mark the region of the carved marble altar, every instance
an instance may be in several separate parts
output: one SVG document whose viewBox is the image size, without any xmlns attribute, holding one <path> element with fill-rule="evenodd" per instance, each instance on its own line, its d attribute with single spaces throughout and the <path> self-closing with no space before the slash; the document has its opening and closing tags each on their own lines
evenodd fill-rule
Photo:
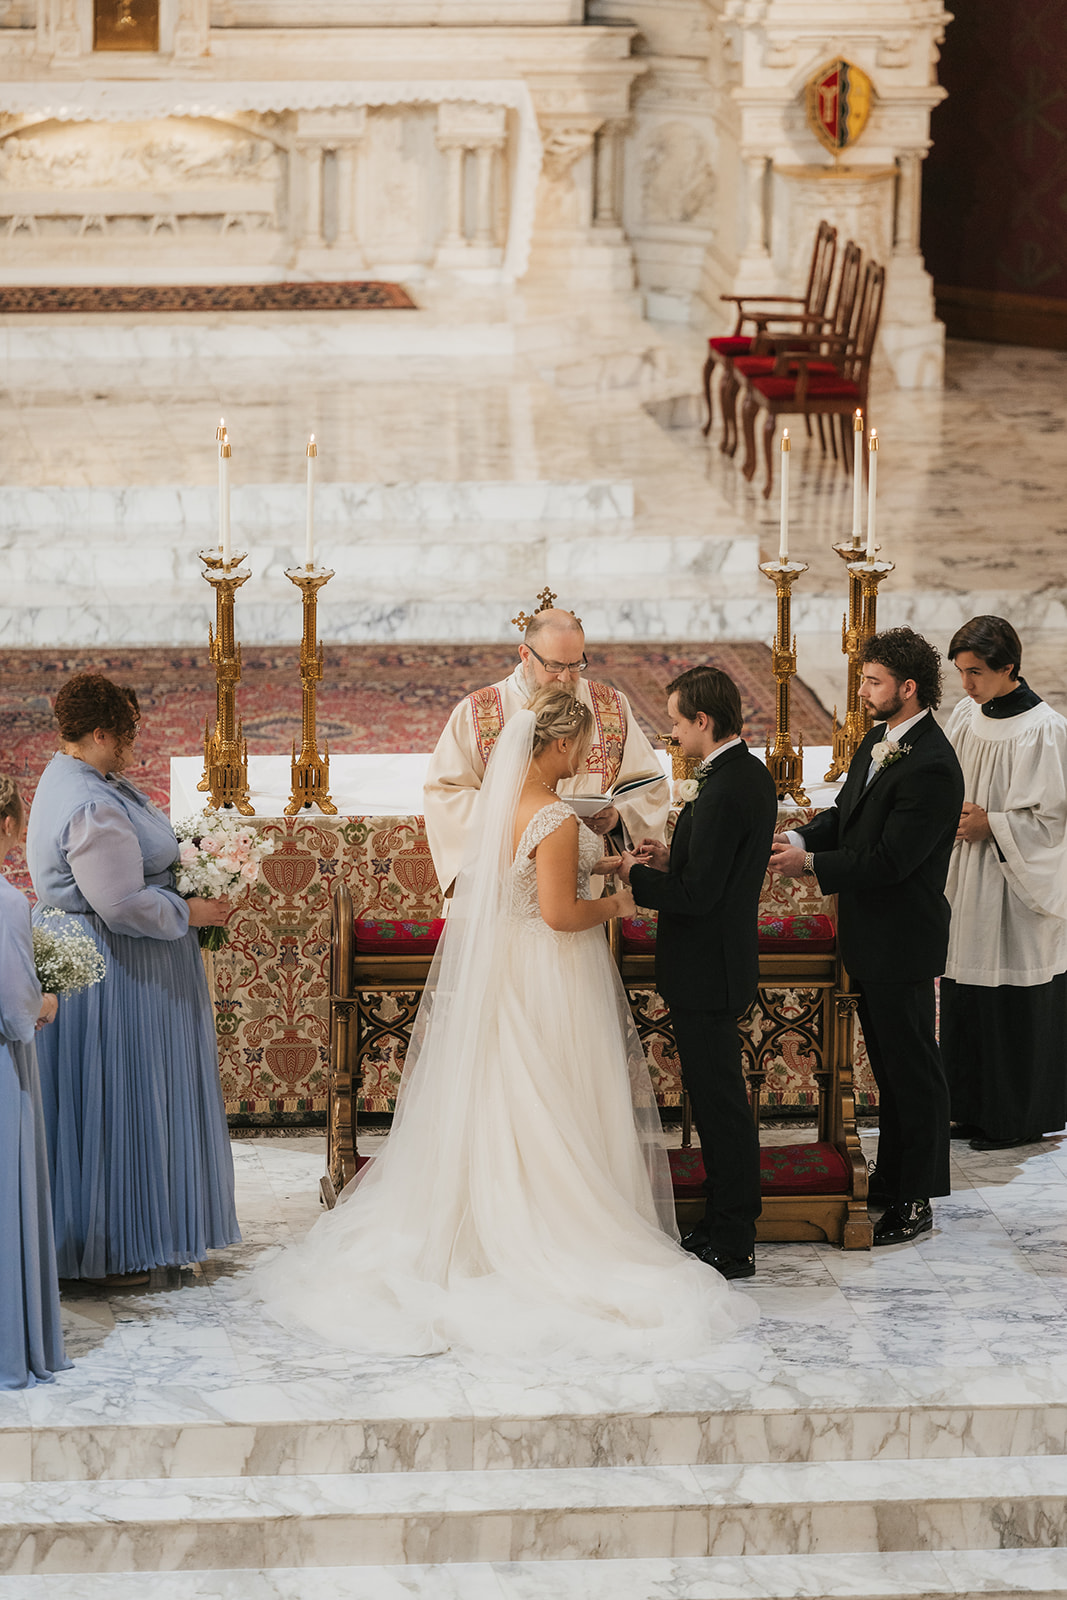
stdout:
<svg viewBox="0 0 1067 1600">
<path fill-rule="evenodd" d="M 940 383 L 942 338 L 918 244 L 919 175 L 936 87 L 937 44 L 949 14 L 934 0 L 614 0 L 380 0 L 158 0 L 10 0 L 0 7 L 0 227 L 6 242 L 0 282 L 229 281 L 371 275 L 434 283 L 509 283 L 602 306 L 633 301 L 635 274 L 649 314 L 702 323 L 719 319 L 721 291 L 797 288 L 814 218 L 825 215 L 890 266 L 883 346 L 900 384 L 931 387 Z M 845 54 L 872 77 L 875 100 L 868 128 L 843 165 L 823 149 L 803 121 L 803 84 L 832 54 Z M 158 49 L 131 48 L 134 38 L 158 39 Z"/>
</svg>

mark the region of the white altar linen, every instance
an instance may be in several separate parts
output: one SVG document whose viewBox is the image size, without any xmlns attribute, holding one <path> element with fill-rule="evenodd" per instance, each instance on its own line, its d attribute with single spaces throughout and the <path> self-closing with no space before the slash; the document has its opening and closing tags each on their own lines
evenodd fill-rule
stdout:
<svg viewBox="0 0 1067 1600">
<path fill-rule="evenodd" d="M 423 815 L 423 785 L 431 753 L 335 755 L 330 756 L 330 793 L 341 815 L 404 816 Z M 281 817 L 289 798 L 291 782 L 290 756 L 251 756 L 248 765 L 251 798 L 257 817 Z M 203 810 L 209 797 L 196 788 L 204 771 L 201 757 L 172 757 L 170 764 L 170 813 L 172 822 Z M 832 755 L 830 747 L 813 747 L 804 751 L 804 779 L 810 802 L 819 810 L 833 803 L 841 784 L 822 781 Z M 656 751 L 667 774 L 672 770 L 668 752 Z M 762 759 L 763 751 L 755 746 L 752 752 Z M 315 809 L 303 815 L 317 817 L 321 814 Z"/>
</svg>

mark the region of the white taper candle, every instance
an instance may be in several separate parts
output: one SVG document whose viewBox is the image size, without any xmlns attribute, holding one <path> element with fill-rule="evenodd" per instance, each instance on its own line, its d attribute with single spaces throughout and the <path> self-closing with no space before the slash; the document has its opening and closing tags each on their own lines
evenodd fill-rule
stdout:
<svg viewBox="0 0 1067 1600">
<path fill-rule="evenodd" d="M 862 535 L 862 488 L 864 437 L 864 426 L 862 410 L 857 409 L 854 415 L 854 451 L 853 514 L 851 538 L 853 546 L 858 549 Z"/>
<path fill-rule="evenodd" d="M 307 464 L 306 501 L 306 536 L 305 565 L 308 570 L 312 569 L 314 562 L 314 481 L 315 463 L 318 452 L 314 434 L 311 434 L 306 450 Z"/>
<path fill-rule="evenodd" d="M 222 555 L 224 567 L 229 567 L 231 560 L 230 503 L 230 486 L 229 471 L 232 452 L 228 437 L 225 433 L 220 448 L 221 503 L 222 523 Z"/>
<path fill-rule="evenodd" d="M 872 428 L 870 432 L 868 458 L 868 511 L 866 557 L 868 561 L 874 561 L 876 552 L 876 504 L 878 449 L 878 440 L 876 428 Z"/>
<path fill-rule="evenodd" d="M 779 560 L 781 564 L 787 563 L 789 558 L 788 547 L 788 529 L 789 513 L 788 508 L 789 490 L 790 441 L 788 428 L 783 430 L 781 445 L 781 496 Z"/>
<path fill-rule="evenodd" d="M 224 516 L 223 506 L 224 490 L 224 473 L 222 449 L 222 444 L 226 437 L 225 420 L 221 418 L 216 431 L 216 439 L 218 446 L 218 548 L 221 555 L 223 547 L 223 538 Z"/>
</svg>

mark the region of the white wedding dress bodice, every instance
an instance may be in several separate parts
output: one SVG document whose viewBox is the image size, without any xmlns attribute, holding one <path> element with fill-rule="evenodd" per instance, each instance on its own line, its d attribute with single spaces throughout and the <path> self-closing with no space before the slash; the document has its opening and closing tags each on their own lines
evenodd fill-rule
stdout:
<svg viewBox="0 0 1067 1600">
<path fill-rule="evenodd" d="M 530 820 L 505 876 L 502 920 L 484 971 L 456 985 L 446 961 L 420 1006 L 394 1124 L 385 1148 L 303 1240 L 257 1270 L 252 1286 L 279 1320 L 356 1351 L 419 1355 L 446 1349 L 538 1360 L 665 1361 L 693 1357 L 757 1319 L 754 1304 L 678 1245 L 669 1173 L 648 1069 L 602 926 L 575 933 L 555 933 L 542 919 L 538 905 L 536 855 L 541 842 L 575 814 L 563 802 L 550 802 Z M 602 852 L 598 836 L 580 826 L 580 891 L 587 898 L 590 870 Z"/>
<path fill-rule="evenodd" d="M 576 815 L 564 801 L 554 801 L 538 810 L 527 825 L 519 841 L 511 871 L 511 895 L 510 908 L 513 919 L 530 924 L 529 930 L 539 934 L 553 934 L 541 917 L 537 889 L 536 849 L 548 836 Z M 590 883 L 592 868 L 604 851 L 598 836 L 590 829 L 580 824 L 577 888 L 577 898 L 590 899 Z"/>
</svg>

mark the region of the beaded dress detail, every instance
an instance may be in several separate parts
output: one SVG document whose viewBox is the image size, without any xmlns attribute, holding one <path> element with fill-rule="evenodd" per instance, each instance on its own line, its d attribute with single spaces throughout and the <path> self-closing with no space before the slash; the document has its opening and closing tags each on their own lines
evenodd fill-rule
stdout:
<svg viewBox="0 0 1067 1600">
<path fill-rule="evenodd" d="M 511 870 L 511 913 L 516 919 L 529 921 L 537 933 L 553 934 L 541 918 L 537 888 L 536 848 L 549 836 L 575 816 L 570 806 L 561 801 L 554 801 L 537 811 L 522 834 Z M 591 871 L 603 852 L 603 847 L 597 835 L 586 826 L 579 824 L 579 849 L 577 897 L 589 900 Z"/>
</svg>

